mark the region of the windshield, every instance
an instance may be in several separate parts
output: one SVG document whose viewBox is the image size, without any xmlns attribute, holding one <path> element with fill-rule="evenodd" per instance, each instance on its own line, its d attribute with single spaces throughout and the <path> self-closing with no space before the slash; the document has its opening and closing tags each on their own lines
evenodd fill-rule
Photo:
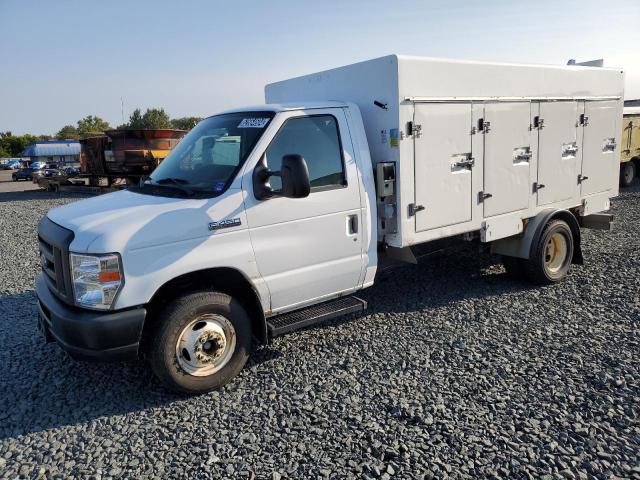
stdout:
<svg viewBox="0 0 640 480">
<path fill-rule="evenodd" d="M 228 186 L 275 114 L 271 112 L 259 111 L 261 112 L 242 112 L 219 115 L 205 119 L 187 134 L 173 151 L 160 164 L 145 182 L 143 186 L 161 186 L 191 194 L 219 194 Z"/>
</svg>

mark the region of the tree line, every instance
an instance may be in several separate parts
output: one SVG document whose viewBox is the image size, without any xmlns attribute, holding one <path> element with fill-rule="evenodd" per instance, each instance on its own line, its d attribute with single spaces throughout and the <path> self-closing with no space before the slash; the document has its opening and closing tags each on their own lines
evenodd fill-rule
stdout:
<svg viewBox="0 0 640 480">
<path fill-rule="evenodd" d="M 35 141 L 58 139 L 79 139 L 102 134 L 112 128 L 108 122 L 97 116 L 89 115 L 77 121 L 75 125 L 67 125 L 61 128 L 54 136 L 48 135 L 38 135 L 28 134 L 15 136 L 10 132 L 0 132 L 0 157 L 18 157 L 28 144 Z M 170 118 L 163 108 L 157 108 L 147 109 L 143 114 L 140 108 L 133 110 L 128 122 L 118 126 L 117 129 L 161 129 L 168 128 L 190 130 L 203 118 L 191 116 L 193 117 Z"/>
</svg>

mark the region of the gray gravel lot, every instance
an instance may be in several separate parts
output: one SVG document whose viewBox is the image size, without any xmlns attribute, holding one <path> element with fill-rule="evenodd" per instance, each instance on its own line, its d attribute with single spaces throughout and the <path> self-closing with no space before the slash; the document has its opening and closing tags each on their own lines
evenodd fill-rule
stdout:
<svg viewBox="0 0 640 480">
<path fill-rule="evenodd" d="M 370 304 L 368 313 L 284 337 L 258 352 L 238 378 L 222 391 L 194 398 L 177 397 L 161 387 L 142 362 L 121 364 L 73 363 L 55 344 L 44 345 L 36 328 L 36 301 L 32 286 L 38 270 L 36 223 L 49 208 L 78 199 L 40 192 L 2 193 L 0 201 L 0 476 L 6 477 L 185 478 L 423 478 L 436 477 L 585 478 L 640 478 L 640 187 L 637 182 L 612 203 L 617 222 L 614 232 L 583 231 L 585 265 L 574 267 L 568 280 L 559 286 L 540 288 L 509 280 L 496 258 L 467 251 L 432 260 L 429 264 L 398 269 L 362 295 Z"/>
</svg>

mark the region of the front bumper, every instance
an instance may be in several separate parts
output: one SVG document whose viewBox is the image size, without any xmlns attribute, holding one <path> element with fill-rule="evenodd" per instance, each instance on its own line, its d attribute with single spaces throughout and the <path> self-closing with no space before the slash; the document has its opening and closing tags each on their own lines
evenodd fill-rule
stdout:
<svg viewBox="0 0 640 480">
<path fill-rule="evenodd" d="M 146 309 L 138 308 L 121 311 L 113 311 L 97 312 L 69 306 L 57 299 L 48 288 L 44 277 L 41 273 L 36 280 L 36 291 L 40 316 L 39 325 L 48 341 L 55 341 L 75 359 L 103 361 L 132 359 L 137 357 L 142 330 L 146 314 Z"/>
</svg>

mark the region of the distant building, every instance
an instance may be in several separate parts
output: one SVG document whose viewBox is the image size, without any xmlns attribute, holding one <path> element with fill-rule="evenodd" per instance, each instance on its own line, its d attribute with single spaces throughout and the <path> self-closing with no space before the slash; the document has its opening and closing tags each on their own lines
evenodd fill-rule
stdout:
<svg viewBox="0 0 640 480">
<path fill-rule="evenodd" d="M 21 157 L 28 157 L 30 162 L 41 161 L 39 162 L 62 164 L 78 164 L 80 161 L 80 142 L 73 140 L 48 140 L 44 141 L 36 141 L 29 144 L 21 153 Z"/>
</svg>

